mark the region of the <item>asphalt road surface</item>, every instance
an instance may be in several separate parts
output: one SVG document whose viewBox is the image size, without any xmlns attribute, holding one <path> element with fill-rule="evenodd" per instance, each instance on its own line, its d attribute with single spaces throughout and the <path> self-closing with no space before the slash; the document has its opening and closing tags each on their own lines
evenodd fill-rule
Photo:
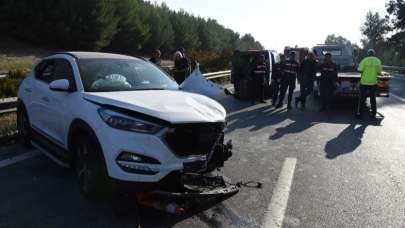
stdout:
<svg viewBox="0 0 405 228">
<path fill-rule="evenodd" d="M 149 209 L 143 209 L 140 213 L 142 227 L 324 227 L 405 227 L 405 76 L 392 79 L 392 97 L 378 99 L 379 115 L 377 121 L 366 118 L 359 120 L 354 118 L 354 101 L 346 100 L 337 101 L 334 109 L 326 113 L 319 113 L 317 101 L 312 99 L 306 110 L 294 109 L 288 112 L 284 109 L 276 110 L 269 105 L 254 105 L 244 102 L 236 102 L 231 98 L 223 102 L 229 112 L 227 134 L 227 138 L 234 141 L 234 155 L 221 172 L 233 181 L 259 181 L 263 183 L 263 188 L 242 188 L 238 194 L 227 200 L 211 205 L 208 209 L 195 212 L 182 217 L 177 217 Z M 115 217 L 109 203 L 88 201 L 81 197 L 72 172 L 59 167 L 47 158 L 35 151 L 28 151 L 18 146 L 0 148 L 0 227 L 136 227 L 136 219 L 134 215 L 124 219 Z"/>
</svg>

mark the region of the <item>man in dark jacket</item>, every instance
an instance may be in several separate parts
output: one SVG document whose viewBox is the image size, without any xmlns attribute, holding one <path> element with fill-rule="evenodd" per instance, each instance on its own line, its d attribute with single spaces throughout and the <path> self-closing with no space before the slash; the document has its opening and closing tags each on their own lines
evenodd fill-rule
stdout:
<svg viewBox="0 0 405 228">
<path fill-rule="evenodd" d="M 295 98 L 295 102 L 296 108 L 300 102 L 301 104 L 304 109 L 306 105 L 306 98 L 312 93 L 314 84 L 314 80 L 316 75 L 317 66 L 317 62 L 313 53 L 311 52 L 309 53 L 308 53 L 307 57 L 302 63 L 300 67 L 301 78 L 300 85 L 300 96 Z"/>
<path fill-rule="evenodd" d="M 187 59 L 183 57 L 183 55 L 180 51 L 176 51 L 176 52 L 174 55 L 174 78 L 179 85 L 183 82 L 188 75 L 189 75 L 190 67 L 189 63 Z"/>
<path fill-rule="evenodd" d="M 279 102 L 276 108 L 281 108 L 283 104 L 283 102 L 288 88 L 288 102 L 287 109 L 291 109 L 291 104 L 294 91 L 295 90 L 296 80 L 298 73 L 299 68 L 299 64 L 295 59 L 295 52 L 290 52 L 289 59 L 282 64 L 283 77 L 281 81 L 281 89 L 280 93 Z"/>
<path fill-rule="evenodd" d="M 280 62 L 275 64 L 274 67 L 273 74 L 272 72 L 271 85 L 273 90 L 272 105 L 275 106 L 276 106 L 277 102 L 276 104 L 279 95 L 281 83 L 282 75 L 283 77 L 282 66 L 285 61 L 285 56 L 281 54 L 280 55 Z"/>
<path fill-rule="evenodd" d="M 154 50 L 152 54 L 152 58 L 149 59 L 149 61 L 155 64 L 155 65 L 160 67 L 161 65 L 161 51 L 159 49 L 155 49 L 157 50 Z"/>
<path fill-rule="evenodd" d="M 254 82 L 255 96 L 255 100 L 258 102 L 262 103 L 266 103 L 265 99 L 264 98 L 264 86 L 266 82 L 266 75 L 268 75 L 268 72 L 265 60 L 265 58 L 263 55 L 259 55 L 256 59 L 252 74 L 253 82 Z"/>
<path fill-rule="evenodd" d="M 235 93 L 235 97 L 238 98 L 239 96 L 240 89 L 239 86 L 240 81 L 243 77 L 243 64 L 241 58 L 242 58 L 239 50 L 236 50 L 233 55 L 232 60 L 231 77 L 231 81 L 234 86 Z"/>
<path fill-rule="evenodd" d="M 184 66 L 185 65 L 189 66 L 188 67 L 186 74 L 186 78 L 191 72 L 191 61 L 187 54 L 186 55 L 185 48 L 182 47 L 178 49 L 179 53 L 180 51 L 183 57 Z"/>
<path fill-rule="evenodd" d="M 320 110 L 322 112 L 327 110 L 331 105 L 334 92 L 336 88 L 337 76 L 338 74 L 337 69 L 337 65 L 333 63 L 330 53 L 326 53 L 324 62 L 320 67 L 321 72 L 320 83 L 320 93 L 322 104 L 322 106 Z"/>
</svg>

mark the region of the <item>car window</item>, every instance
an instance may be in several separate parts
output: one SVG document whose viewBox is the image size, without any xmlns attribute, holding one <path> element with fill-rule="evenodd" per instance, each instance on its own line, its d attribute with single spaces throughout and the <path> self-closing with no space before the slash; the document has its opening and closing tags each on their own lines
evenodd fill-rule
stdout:
<svg viewBox="0 0 405 228">
<path fill-rule="evenodd" d="M 55 67 L 52 78 L 52 81 L 62 79 L 68 79 L 71 86 L 71 88 L 75 88 L 75 83 L 72 68 L 69 62 L 65 60 L 56 60 L 55 63 Z"/>
<path fill-rule="evenodd" d="M 36 72 L 36 78 L 46 83 L 50 83 L 52 81 L 53 73 L 55 66 L 55 62 L 51 60 L 50 60 L 42 62 L 38 67 L 38 69 Z"/>
</svg>

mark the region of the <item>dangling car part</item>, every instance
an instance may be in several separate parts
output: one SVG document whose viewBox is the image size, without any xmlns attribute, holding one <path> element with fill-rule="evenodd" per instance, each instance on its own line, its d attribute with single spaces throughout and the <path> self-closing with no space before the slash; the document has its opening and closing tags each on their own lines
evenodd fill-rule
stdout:
<svg viewBox="0 0 405 228">
<path fill-rule="evenodd" d="M 193 207 L 197 207 L 204 203 L 204 201 L 216 199 L 225 199 L 231 197 L 239 192 L 239 186 L 230 184 L 226 184 L 222 176 L 210 176 L 199 174 L 183 174 L 181 177 L 181 187 L 176 190 L 172 189 L 162 190 L 156 190 L 146 193 L 138 193 L 136 197 L 138 205 L 149 207 L 167 212 L 168 213 L 176 215 L 181 215 L 185 213 Z"/>
</svg>

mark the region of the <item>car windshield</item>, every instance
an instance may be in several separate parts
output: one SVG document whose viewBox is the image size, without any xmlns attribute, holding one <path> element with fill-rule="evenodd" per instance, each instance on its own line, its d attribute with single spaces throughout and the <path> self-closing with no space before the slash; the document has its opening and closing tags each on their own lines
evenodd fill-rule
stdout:
<svg viewBox="0 0 405 228">
<path fill-rule="evenodd" d="M 85 92 L 92 92 L 126 91 L 142 90 L 177 90 L 178 86 L 176 82 L 160 69 L 152 64 L 138 59 L 80 59 L 79 64 L 80 73 Z"/>
</svg>

